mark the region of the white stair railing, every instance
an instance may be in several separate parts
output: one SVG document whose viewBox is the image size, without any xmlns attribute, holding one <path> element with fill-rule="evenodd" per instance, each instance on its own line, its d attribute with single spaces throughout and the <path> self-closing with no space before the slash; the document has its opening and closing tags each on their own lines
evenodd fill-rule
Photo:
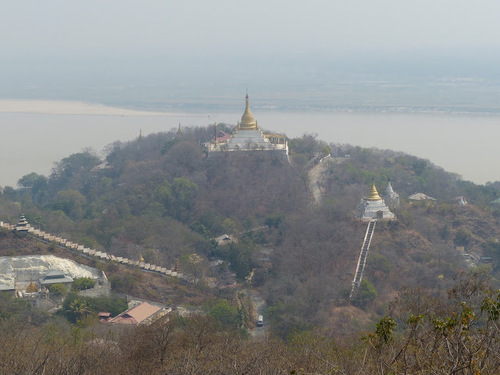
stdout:
<svg viewBox="0 0 500 375">
<path fill-rule="evenodd" d="M 369 249 L 375 228 L 376 220 L 371 220 L 368 224 L 363 243 L 358 260 L 354 278 L 349 298 L 350 300 L 354 296 L 360 286 L 364 270 Z"/>
</svg>

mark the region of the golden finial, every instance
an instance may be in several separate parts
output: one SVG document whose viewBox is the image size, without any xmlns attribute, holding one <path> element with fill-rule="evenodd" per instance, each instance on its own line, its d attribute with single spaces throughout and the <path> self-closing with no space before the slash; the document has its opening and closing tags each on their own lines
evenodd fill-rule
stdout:
<svg viewBox="0 0 500 375">
<path fill-rule="evenodd" d="M 248 94 L 247 92 L 245 99 L 246 97 L 246 104 L 245 111 L 241 119 L 241 124 L 240 122 L 239 128 L 243 130 L 257 130 L 258 128 L 254 117 L 250 110 L 249 105 L 249 99 Z"/>
<path fill-rule="evenodd" d="M 181 123 L 179 123 L 177 133 L 177 135 L 183 135 L 183 129 Z"/>
<path fill-rule="evenodd" d="M 377 190 L 373 178 L 372 181 L 372 186 L 368 198 L 367 196 L 367 200 L 372 201 L 376 201 L 381 200 L 381 198 Z"/>
<path fill-rule="evenodd" d="M 141 252 L 140 255 L 139 261 L 143 263 L 145 263 L 145 259 L 143 257 Z"/>
</svg>

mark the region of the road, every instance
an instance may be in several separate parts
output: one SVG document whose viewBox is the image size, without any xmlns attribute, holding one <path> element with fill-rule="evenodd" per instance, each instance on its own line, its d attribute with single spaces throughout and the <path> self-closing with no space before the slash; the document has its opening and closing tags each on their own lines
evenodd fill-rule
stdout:
<svg viewBox="0 0 500 375">
<path fill-rule="evenodd" d="M 250 297 L 256 309 L 257 315 L 264 315 L 264 323 L 262 327 L 256 327 L 249 330 L 250 334 L 253 338 L 258 338 L 258 339 L 266 337 L 269 326 L 264 313 L 266 308 L 265 302 L 258 290 L 253 289 L 249 291 Z"/>
</svg>

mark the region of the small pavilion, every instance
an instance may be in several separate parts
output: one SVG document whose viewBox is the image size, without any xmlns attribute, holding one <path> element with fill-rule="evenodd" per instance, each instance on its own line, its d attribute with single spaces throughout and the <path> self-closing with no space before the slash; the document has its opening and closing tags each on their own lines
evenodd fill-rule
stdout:
<svg viewBox="0 0 500 375">
<path fill-rule="evenodd" d="M 59 270 L 52 270 L 47 272 L 45 276 L 39 279 L 40 284 L 44 286 L 49 286 L 53 284 L 57 284 L 60 283 L 65 284 L 69 284 L 73 282 L 73 278 L 70 277 L 65 275 L 63 271 Z"/>
<path fill-rule="evenodd" d="M 15 227 L 15 231 L 20 232 L 28 232 L 30 228 L 30 225 L 26 219 L 24 215 L 21 215 L 18 222 Z"/>
</svg>

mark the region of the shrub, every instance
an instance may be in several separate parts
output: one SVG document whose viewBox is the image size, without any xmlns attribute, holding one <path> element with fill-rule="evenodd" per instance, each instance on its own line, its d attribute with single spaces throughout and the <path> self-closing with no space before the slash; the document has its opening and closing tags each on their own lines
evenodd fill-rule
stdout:
<svg viewBox="0 0 500 375">
<path fill-rule="evenodd" d="M 81 277 L 83 278 L 78 278 L 74 280 L 73 285 L 73 289 L 78 290 L 84 290 L 93 288 L 95 285 L 95 280 L 92 279 L 88 277 Z"/>
<path fill-rule="evenodd" d="M 124 293 L 129 293 L 135 284 L 141 281 L 142 276 L 139 272 L 131 273 L 128 272 L 126 273 L 116 275 L 112 275 L 108 278 L 111 283 L 112 289 L 117 292 Z"/>
<path fill-rule="evenodd" d="M 67 288 L 61 283 L 56 283 L 58 284 L 53 284 L 49 286 L 49 291 L 56 296 L 60 296 L 58 297 L 64 296 L 68 293 Z"/>
<path fill-rule="evenodd" d="M 219 299 L 216 304 L 209 309 L 208 315 L 212 317 L 223 325 L 226 326 L 232 326 L 236 327 L 239 322 L 239 313 L 237 307 L 231 306 L 227 300 Z"/>
<path fill-rule="evenodd" d="M 363 309 L 370 303 L 374 301 L 378 294 L 375 288 L 372 283 L 365 279 L 363 279 L 356 294 L 352 300 L 352 304 Z"/>
</svg>

